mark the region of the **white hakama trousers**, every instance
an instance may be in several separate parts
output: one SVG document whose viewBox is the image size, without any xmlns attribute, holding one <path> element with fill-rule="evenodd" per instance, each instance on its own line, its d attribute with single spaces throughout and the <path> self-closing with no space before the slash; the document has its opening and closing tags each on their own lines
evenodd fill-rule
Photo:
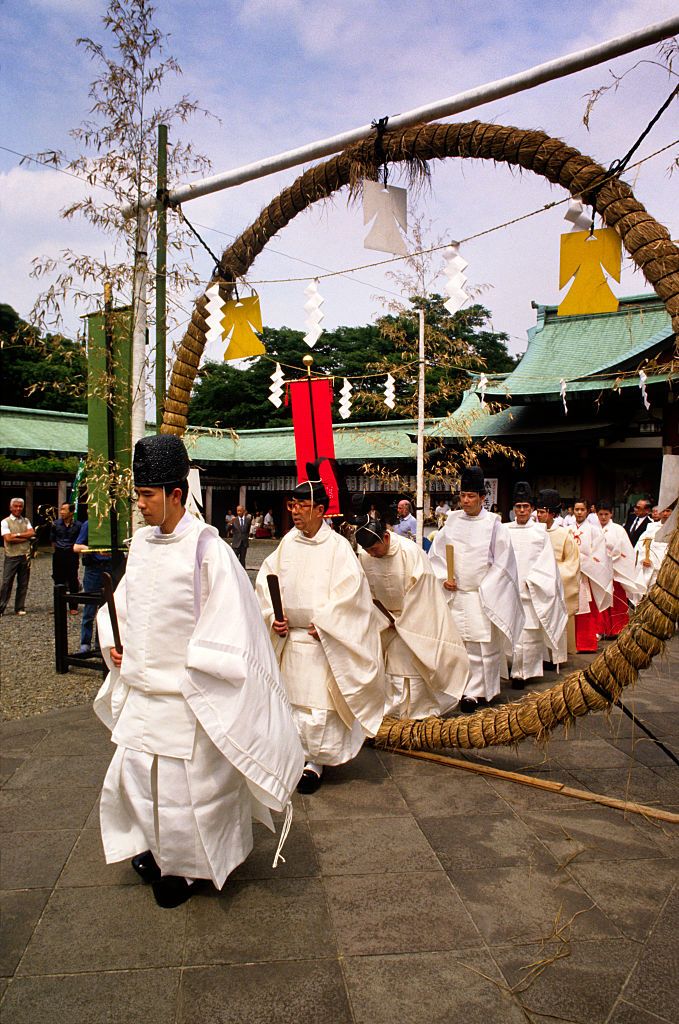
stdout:
<svg viewBox="0 0 679 1024">
<path fill-rule="evenodd" d="M 543 673 L 544 635 L 542 629 L 528 629 L 524 628 L 513 651 L 511 673 L 512 677 L 523 680 L 542 677 Z"/>
<path fill-rule="evenodd" d="M 325 766 L 340 765 L 354 758 L 360 750 L 367 734 L 358 720 L 354 720 L 352 727 L 347 727 L 338 713 L 333 710 L 309 708 L 292 704 L 293 718 L 299 733 L 306 760 Z"/>
<path fill-rule="evenodd" d="M 500 681 L 503 658 L 502 645 L 502 635 L 493 624 L 491 642 L 484 642 L 464 641 L 469 661 L 469 675 L 464 692 L 464 697 L 481 698 L 489 701 L 500 694 L 501 685 Z"/>
<path fill-rule="evenodd" d="M 422 719 L 433 716 L 439 717 L 458 703 L 458 698 L 443 692 L 433 692 L 420 676 L 412 675 L 405 676 L 386 673 L 387 690 L 384 715 L 400 718 Z"/>
<path fill-rule="evenodd" d="M 107 771 L 101 795 L 100 818 L 103 845 L 107 864 L 129 859 L 147 850 L 151 851 L 163 875 L 210 879 L 219 890 L 231 872 L 246 859 L 253 847 L 252 814 L 272 827 L 269 811 L 252 798 L 244 777 L 222 755 L 198 724 L 193 755 L 190 760 L 146 753 L 119 746 Z"/>
<path fill-rule="evenodd" d="M 559 666 L 568 661 L 568 649 L 569 629 L 568 628 L 562 632 L 558 645 L 555 649 L 545 645 L 544 652 L 544 659 L 550 661 L 555 665 Z"/>
</svg>

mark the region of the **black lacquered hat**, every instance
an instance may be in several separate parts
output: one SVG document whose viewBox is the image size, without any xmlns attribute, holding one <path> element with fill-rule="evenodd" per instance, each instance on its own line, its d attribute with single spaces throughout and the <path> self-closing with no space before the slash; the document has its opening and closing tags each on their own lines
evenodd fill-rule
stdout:
<svg viewBox="0 0 679 1024">
<path fill-rule="evenodd" d="M 188 477 L 190 467 L 188 454 L 184 445 L 180 438 L 174 435 L 153 435 L 139 439 L 134 448 L 133 468 L 134 484 L 138 487 L 158 487 L 168 484 L 182 481 Z"/>
</svg>

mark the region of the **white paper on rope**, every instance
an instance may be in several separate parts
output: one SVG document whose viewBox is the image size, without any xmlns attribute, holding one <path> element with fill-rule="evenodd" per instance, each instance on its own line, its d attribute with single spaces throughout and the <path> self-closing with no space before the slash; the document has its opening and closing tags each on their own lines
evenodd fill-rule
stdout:
<svg viewBox="0 0 679 1024">
<path fill-rule="evenodd" d="M 395 380 L 391 374 L 387 374 L 385 386 L 385 396 L 384 401 L 386 406 L 393 410 L 395 406 Z"/>
<path fill-rule="evenodd" d="M 345 377 L 341 390 L 340 388 L 341 399 L 339 405 L 339 413 L 342 419 L 347 419 L 351 413 L 351 395 L 353 388 L 350 382 Z"/>
<path fill-rule="evenodd" d="M 213 342 L 222 343 L 224 339 L 224 332 L 222 324 L 222 319 L 224 315 L 224 303 L 219 293 L 219 288 L 218 284 L 213 284 L 208 287 L 205 293 L 208 303 L 206 311 L 206 319 L 207 323 L 206 334 L 206 345 Z"/>
<path fill-rule="evenodd" d="M 580 196 L 572 196 L 569 201 L 568 207 L 563 219 L 572 224 L 571 231 L 577 231 L 588 230 L 592 227 L 593 213 L 585 212 L 582 200 Z"/>
<path fill-rule="evenodd" d="M 270 378 L 272 382 L 269 392 L 268 399 L 276 408 L 280 408 L 282 401 L 284 375 L 278 362 Z"/>
<path fill-rule="evenodd" d="M 468 300 L 469 296 L 465 287 L 467 280 L 464 271 L 469 263 L 459 254 L 459 244 L 454 242 L 443 251 L 445 263 L 444 271 L 445 277 L 444 292 L 447 297 L 444 303 L 447 310 L 453 315 L 461 309 Z"/>
<path fill-rule="evenodd" d="M 364 241 L 364 247 L 397 255 L 407 255 L 407 245 L 400 231 L 407 232 L 407 189 L 396 187 L 365 179 L 363 183 L 363 218 L 366 225 L 373 222 Z"/>
<path fill-rule="evenodd" d="M 324 298 L 320 294 L 318 287 L 318 281 L 314 280 L 305 289 L 304 293 L 307 299 L 303 308 L 307 314 L 305 321 L 306 333 L 303 339 L 309 347 L 313 348 L 324 329 L 320 325 L 324 318 L 321 308 L 324 302 Z"/>
</svg>

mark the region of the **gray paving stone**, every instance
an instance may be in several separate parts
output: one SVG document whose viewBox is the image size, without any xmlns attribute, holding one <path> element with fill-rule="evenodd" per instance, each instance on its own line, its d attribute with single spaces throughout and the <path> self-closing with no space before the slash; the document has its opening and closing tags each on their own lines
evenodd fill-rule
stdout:
<svg viewBox="0 0 679 1024">
<path fill-rule="evenodd" d="M 574 806 L 562 812 L 558 817 L 546 811 L 518 811 L 560 864 L 570 864 L 576 857 L 579 862 L 595 860 L 634 860 L 652 858 L 658 855 L 659 848 L 652 838 L 646 836 L 637 828 L 636 815 L 631 814 L 626 817 L 622 811 L 573 801 Z"/>
<path fill-rule="evenodd" d="M 229 877 L 230 882 L 252 879 L 299 877 L 308 877 L 317 876 L 320 872 L 317 858 L 308 823 L 296 812 L 283 852 L 285 862 L 280 861 L 275 869 L 272 866 L 280 835 L 281 815 L 275 817 L 276 835 L 259 823 L 253 823 L 254 846 L 253 850 L 244 863 L 239 866 Z"/>
<path fill-rule="evenodd" d="M 324 961 L 304 961 L 185 969 L 182 973 L 180 1003 L 177 1024 L 353 1024 L 340 967 L 335 960 Z"/>
<path fill-rule="evenodd" d="M 679 876 L 676 863 L 666 859 L 659 859 L 644 861 L 613 861 L 582 863 L 576 860 L 568 867 L 568 872 L 616 926 L 624 936 L 642 943 L 655 925 L 658 916 Z"/>
<path fill-rule="evenodd" d="M 627 753 L 607 740 L 596 738 L 580 739 L 574 738 L 551 740 L 549 744 L 549 753 L 552 759 L 556 761 L 559 766 L 567 770 L 607 768 L 614 768 L 625 770 L 630 767 L 630 760 Z"/>
<path fill-rule="evenodd" d="M 463 1021 L 467 1024 L 488 1024 L 494 1022 L 505 1024 L 525 1024 L 525 1018 L 506 988 L 504 981 L 490 955 L 484 951 L 456 950 L 449 952 L 415 953 L 404 955 L 349 957 L 345 962 L 348 988 L 356 1024 L 430 1024 Z"/>
<path fill-rule="evenodd" d="M 0 892 L 0 910 L 2 918 L 2 943 L 0 943 L 0 976 L 7 977 L 13 974 L 22 956 L 50 895 L 50 889 L 32 889 L 32 890 Z"/>
<path fill-rule="evenodd" d="M 24 763 L 26 759 L 26 754 L 20 754 L 12 755 L 6 754 L 0 754 L 0 788 L 6 783 Z"/>
<path fill-rule="evenodd" d="M 6 832 L 0 840 L 0 888 L 5 890 L 53 887 L 76 841 L 79 833 L 75 830 L 54 831 Z"/>
<path fill-rule="evenodd" d="M 673 858 L 679 858 L 679 825 L 654 819 L 637 816 L 635 823 L 638 830 L 645 836 L 654 843 L 661 855 Z"/>
<path fill-rule="evenodd" d="M 573 799 L 561 796 L 556 792 L 501 779 L 489 779 L 488 783 L 491 788 L 503 801 L 514 809 L 535 810 L 542 809 L 557 815 L 564 809 L 574 806 Z M 585 788 L 578 783 L 574 775 L 565 770 L 558 770 L 550 773 L 544 777 L 545 780 L 573 788 Z"/>
<path fill-rule="evenodd" d="M 675 1024 L 666 1018 L 654 1014 L 648 1013 L 639 1006 L 620 999 L 609 1019 L 607 1024 Z"/>
<path fill-rule="evenodd" d="M 4 789 L 0 794 L 0 832 L 23 831 L 35 830 L 38 825 L 43 829 L 69 829 L 82 827 L 89 814 L 98 793 L 98 789 L 82 787 L 75 788 L 71 785 L 55 784 L 47 784 L 39 790 L 27 789 Z"/>
<path fill-rule="evenodd" d="M 395 784 L 390 778 L 357 778 L 343 781 L 337 773 L 320 787 L 313 795 L 304 797 L 305 810 L 310 821 L 314 820 L 409 815 L 409 809 Z"/>
<path fill-rule="evenodd" d="M 26 760 L 5 785 L 4 789 L 31 788 L 35 791 L 39 791 L 46 786 L 50 788 L 56 785 L 67 787 L 101 787 L 111 757 L 98 755 L 63 756 L 41 756 L 37 750 L 31 758 Z"/>
<path fill-rule="evenodd" d="M 436 772 L 417 773 L 397 776 L 395 781 L 411 812 L 416 818 L 427 817 L 449 816 L 460 814 L 475 814 L 481 806 L 489 812 L 506 810 L 504 804 L 484 778 L 465 771 L 443 766 L 435 766 Z"/>
<path fill-rule="evenodd" d="M 396 874 L 327 877 L 323 879 L 340 950 L 345 956 L 447 950 L 480 946 L 481 940 L 459 897 L 443 872 L 415 872 Z"/>
<path fill-rule="evenodd" d="M 232 883 L 228 881 L 222 893 L 196 896 L 189 902 L 184 964 L 191 965 L 331 957 L 336 953 L 330 921 L 320 880 L 310 878 L 282 879 Z"/>
<path fill-rule="evenodd" d="M 92 754 L 112 757 L 115 749 L 110 739 L 110 733 L 94 715 L 90 708 L 87 717 L 82 720 L 73 721 L 59 728 L 53 728 L 36 749 L 36 754 L 41 757 L 52 756 L 78 756 Z"/>
<path fill-rule="evenodd" d="M 613 745 L 630 757 L 635 763 L 652 767 L 665 767 L 671 762 L 667 755 L 654 741 L 647 737 L 638 735 L 632 740 L 623 739 L 611 741 Z M 674 744 L 670 741 L 666 745 L 675 750 L 678 745 L 675 740 Z"/>
<path fill-rule="evenodd" d="M 27 724 L 28 720 L 20 720 L 1 723 L 2 735 L 2 746 L 3 754 L 27 755 L 48 735 L 48 731 L 44 727 L 31 729 Z"/>
<path fill-rule="evenodd" d="M 490 869 L 514 865 L 541 865 L 553 870 L 556 866 L 553 858 L 536 836 L 534 831 L 519 818 L 510 807 L 502 804 L 502 813 L 477 814 L 472 817 L 420 818 L 419 823 L 428 841 L 447 872 L 455 882 L 463 871 L 485 868 Z"/>
<path fill-rule="evenodd" d="M 679 949 L 677 945 L 677 935 L 679 931 L 679 885 L 669 897 L 659 916 L 655 927 L 639 956 L 636 966 L 622 994 L 623 998 L 676 1024 L 679 1019 Z"/>
<path fill-rule="evenodd" d="M 99 828 L 89 829 L 85 828 L 80 834 L 70 854 L 58 881 L 58 887 L 88 887 L 130 885 L 142 885 L 141 880 L 132 868 L 129 860 L 106 865 Z"/>
<path fill-rule="evenodd" d="M 556 928 L 566 927 L 568 934 L 585 937 L 620 937 L 619 931 L 583 890 L 565 874 L 527 865 L 523 866 L 469 871 L 459 874 L 455 879 L 455 887 L 474 922 L 488 944 L 494 946 L 532 943 L 549 938 Z"/>
<path fill-rule="evenodd" d="M 100 1024 L 168 1024 L 175 1019 L 180 977 L 179 969 L 158 969 L 154 970 L 138 970 L 62 976 L 14 978 L 2 1006 L 3 1024 Z"/>
<path fill-rule="evenodd" d="M 676 811 L 679 800 L 679 767 L 664 769 L 658 767 L 654 768 L 635 764 L 623 773 L 615 769 L 583 770 L 573 770 L 579 788 L 633 802 L 641 803 L 651 807 L 658 807 Z"/>
<path fill-rule="evenodd" d="M 187 904 L 174 910 L 164 910 L 156 906 L 151 892 L 140 886 L 124 887 L 66 888 L 55 890 L 30 942 L 18 971 L 22 975 L 63 974 L 109 970 L 133 969 L 141 965 L 148 967 L 168 967 L 181 965 Z"/>
<path fill-rule="evenodd" d="M 517 990 L 517 994 L 528 1013 L 542 1019 L 559 1018 L 584 1024 L 604 1024 L 639 953 L 638 944 L 622 939 L 599 940 L 595 942 L 579 939 L 573 942 L 540 944 L 494 950 L 495 958 L 509 985 Z M 535 966 L 556 956 L 561 957 L 546 965 L 541 974 Z"/>
<path fill-rule="evenodd" d="M 336 821 L 320 821 L 312 823 L 313 838 L 324 876 L 338 875 L 373 874 L 412 871 L 441 870 L 438 859 L 415 821 L 409 817 L 367 819 L 343 819 Z"/>
</svg>

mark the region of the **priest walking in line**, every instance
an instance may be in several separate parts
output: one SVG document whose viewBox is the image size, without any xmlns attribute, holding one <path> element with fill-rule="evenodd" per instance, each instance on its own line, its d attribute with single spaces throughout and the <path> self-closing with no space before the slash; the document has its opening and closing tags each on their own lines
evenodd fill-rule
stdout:
<svg viewBox="0 0 679 1024">
<path fill-rule="evenodd" d="M 594 526 L 587 521 L 588 507 L 584 500 L 577 500 L 574 505 L 575 524 L 570 530 L 578 546 L 581 572 L 578 610 L 575 617 L 575 626 L 576 648 L 578 653 L 595 652 L 598 646 L 598 636 L 601 632 L 601 613 L 611 606 L 613 598 L 613 571 L 612 564 L 607 552 L 605 538 L 599 525 Z"/>
<path fill-rule="evenodd" d="M 307 466 L 309 479 L 296 487 L 288 504 L 294 527 L 261 566 L 255 589 L 264 618 L 271 634 L 307 761 L 297 788 L 300 793 L 311 794 L 321 786 L 324 767 L 343 764 L 356 756 L 366 737 L 375 736 L 382 721 L 385 701 L 385 684 L 377 619 L 379 615 L 373 604 L 367 579 L 349 542 L 323 520 L 330 501 L 318 472 L 318 462 Z M 270 574 L 277 578 L 282 607 L 276 611 L 267 578 Z"/>
<path fill-rule="evenodd" d="M 105 606 L 97 616 L 100 644 L 110 672 L 95 701 L 95 711 L 111 731 L 116 750 L 104 782 L 99 810 L 106 863 L 132 858 L 132 867 L 152 888 L 158 905 L 175 908 L 193 895 L 195 879 L 210 879 L 218 889 L 253 848 L 252 818 L 273 828 L 270 810 L 286 810 L 286 822 L 291 814 L 290 796 L 302 771 L 303 755 L 274 655 L 248 577 L 215 529 L 186 512 L 189 460 L 180 438 L 160 435 L 143 438 L 135 446 L 133 468 L 138 507 L 146 523 L 132 538 L 125 575 L 115 593 L 115 615 Z"/>
<path fill-rule="evenodd" d="M 464 692 L 469 665 L 465 648 L 440 584 L 434 575 L 428 558 L 419 546 L 386 529 L 384 524 L 365 515 L 358 522 L 355 536 L 361 564 L 365 572 L 373 598 L 385 609 L 380 622 L 387 688 L 385 715 L 417 719 L 441 715 L 455 706 Z"/>
<path fill-rule="evenodd" d="M 611 607 L 601 614 L 600 631 L 603 637 L 610 639 L 617 637 L 629 621 L 628 600 L 635 604 L 641 599 L 645 592 L 644 582 L 637 568 L 635 551 L 628 534 L 623 527 L 612 521 L 613 507 L 609 500 L 600 500 L 597 504 L 597 513 L 606 544 L 607 552 L 612 562 L 613 574 L 613 599 Z"/>
<path fill-rule="evenodd" d="M 462 712 L 471 712 L 490 702 L 499 695 L 503 652 L 506 642 L 513 647 L 523 629 L 524 615 L 519 590 L 516 561 L 508 529 L 497 516 L 486 511 L 483 505 L 485 496 L 484 475 L 480 465 L 462 469 L 460 489 L 460 510 L 449 515 L 443 528 L 435 535 L 429 554 L 434 573 L 442 583 L 456 624 L 467 650 L 470 665 L 469 676 L 460 705 Z M 446 547 L 452 547 L 454 560 L 453 578 L 449 578 Z"/>
<path fill-rule="evenodd" d="M 548 537 L 552 545 L 563 588 L 566 609 L 568 616 L 568 624 L 555 647 L 547 647 L 545 654 L 548 667 L 558 667 L 568 661 L 568 657 L 576 652 L 575 635 L 575 616 L 579 608 L 580 566 L 579 549 L 570 531 L 563 525 L 556 525 L 561 509 L 561 501 L 558 491 L 551 489 L 544 489 L 539 492 L 537 500 L 537 511 L 538 521 L 545 525 Z"/>
<path fill-rule="evenodd" d="M 515 519 L 508 527 L 517 565 L 521 598 L 525 619 L 524 626 L 511 654 L 511 686 L 515 689 L 523 689 L 527 680 L 542 678 L 544 647 L 556 648 L 567 627 L 567 616 L 562 584 L 551 543 L 543 526 L 532 519 L 534 501 L 530 485 L 522 480 L 515 485 L 513 499 Z"/>
</svg>

